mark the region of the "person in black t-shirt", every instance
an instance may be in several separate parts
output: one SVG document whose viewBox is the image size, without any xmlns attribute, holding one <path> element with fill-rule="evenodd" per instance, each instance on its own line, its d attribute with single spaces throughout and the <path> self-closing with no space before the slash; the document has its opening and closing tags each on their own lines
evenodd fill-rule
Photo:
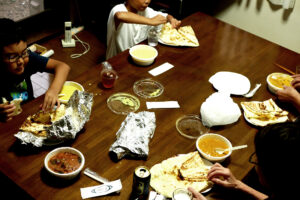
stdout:
<svg viewBox="0 0 300 200">
<path fill-rule="evenodd" d="M 15 99 L 22 99 L 23 102 L 33 99 L 33 94 L 32 85 L 30 79 L 31 75 L 37 72 L 50 71 L 48 72 L 54 71 L 54 79 L 46 93 L 43 104 L 41 106 L 41 110 L 46 111 L 51 110 L 55 104 L 60 105 L 58 98 L 58 95 L 68 75 L 70 68 L 67 64 L 53 59 L 49 59 L 32 52 L 27 48 L 27 44 L 25 38 L 15 22 L 9 19 L 2 18 L 0 21 L 1 32 L 0 30 L 0 88 L 1 86 L 0 95 L 0 102 L 3 101 L 0 105 L 0 119 L 3 121 L 7 121 L 12 119 L 16 106 L 12 103 L 7 103 L 3 102 L 4 98 L 9 102 Z"/>
<path fill-rule="evenodd" d="M 224 167 L 218 163 L 214 164 L 208 173 L 208 179 L 218 185 L 231 189 L 242 191 L 255 199 L 264 200 L 282 200 L 299 199 L 299 187 L 298 182 L 300 179 L 300 173 L 297 159 L 300 154 L 300 127 L 299 122 L 286 122 L 284 123 L 275 124 L 264 127 L 256 134 L 254 143 L 255 145 L 255 152 L 250 157 L 249 162 L 255 164 L 260 183 L 266 188 L 268 195 L 266 195 L 250 187 L 236 178 L 231 172 L 230 169 Z M 207 200 L 204 196 L 196 191 L 192 188 L 188 188 L 193 194 L 195 200 Z"/>
</svg>

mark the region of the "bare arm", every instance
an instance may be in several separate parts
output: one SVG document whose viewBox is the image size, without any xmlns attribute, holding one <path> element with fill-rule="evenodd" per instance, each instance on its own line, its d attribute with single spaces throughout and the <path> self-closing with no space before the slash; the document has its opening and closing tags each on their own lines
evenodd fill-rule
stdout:
<svg viewBox="0 0 300 200">
<path fill-rule="evenodd" d="M 136 14 L 132 12 L 117 12 L 114 17 L 115 17 L 115 21 L 116 29 L 121 22 L 126 23 L 131 23 L 140 24 L 151 25 L 153 26 L 162 24 L 167 22 L 167 18 L 161 15 L 156 15 L 155 17 L 149 18 Z"/>
<path fill-rule="evenodd" d="M 224 187 L 229 188 L 240 190 L 252 196 L 256 199 L 259 200 L 263 200 L 268 198 L 268 196 L 250 187 L 239 180 L 238 181 L 228 168 L 224 168 L 223 166 L 218 163 L 214 164 L 208 173 L 208 179 L 215 183 Z M 223 177 L 222 179 L 219 177 Z"/>
<path fill-rule="evenodd" d="M 45 98 L 42 106 L 42 110 L 46 111 L 44 110 L 52 109 L 56 103 L 59 105 L 58 95 L 63 85 L 67 78 L 70 68 L 66 63 L 52 59 L 49 59 L 49 60 L 47 64 L 46 69 L 50 70 L 54 70 L 55 74 L 53 81 L 45 95 Z"/>
</svg>

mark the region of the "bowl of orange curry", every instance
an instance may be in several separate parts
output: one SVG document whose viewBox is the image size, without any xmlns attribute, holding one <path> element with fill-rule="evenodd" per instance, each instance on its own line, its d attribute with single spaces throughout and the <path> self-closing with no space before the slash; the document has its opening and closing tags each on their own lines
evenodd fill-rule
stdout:
<svg viewBox="0 0 300 200">
<path fill-rule="evenodd" d="M 51 174 L 57 177 L 65 179 L 70 179 L 74 178 L 80 173 L 83 168 L 85 163 L 85 159 L 82 153 L 78 150 L 74 148 L 70 147 L 61 147 L 55 149 L 48 153 L 44 160 L 44 165 L 47 171 Z"/>
<path fill-rule="evenodd" d="M 273 73 L 267 76 L 267 82 L 269 90 L 273 93 L 274 93 L 275 95 L 278 90 L 282 90 L 284 87 L 285 86 L 291 86 L 291 83 L 293 79 L 290 75 L 282 73 Z"/>
<path fill-rule="evenodd" d="M 228 139 L 221 135 L 212 133 L 202 134 L 197 140 L 196 143 L 196 147 L 200 154 L 206 159 L 213 162 L 221 162 L 231 155 L 232 151 L 232 145 L 230 141 Z"/>
</svg>

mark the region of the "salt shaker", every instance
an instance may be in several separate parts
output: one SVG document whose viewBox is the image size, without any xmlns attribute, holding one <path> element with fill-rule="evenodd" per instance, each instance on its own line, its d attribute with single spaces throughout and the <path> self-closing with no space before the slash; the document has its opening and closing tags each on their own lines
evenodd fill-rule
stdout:
<svg viewBox="0 0 300 200">
<path fill-rule="evenodd" d="M 114 85 L 115 81 L 117 78 L 117 74 L 115 70 L 113 70 L 112 66 L 107 61 L 103 61 L 105 62 L 102 62 L 103 70 L 102 68 L 101 75 L 101 81 L 104 88 L 112 88 Z"/>
</svg>

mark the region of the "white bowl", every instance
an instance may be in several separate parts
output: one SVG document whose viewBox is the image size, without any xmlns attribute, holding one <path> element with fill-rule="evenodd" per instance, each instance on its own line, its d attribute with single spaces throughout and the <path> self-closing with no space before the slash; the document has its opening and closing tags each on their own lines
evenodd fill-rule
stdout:
<svg viewBox="0 0 300 200">
<path fill-rule="evenodd" d="M 282 90 L 283 88 L 278 87 L 274 85 L 270 82 L 270 77 L 274 76 L 278 75 L 276 76 L 286 77 L 286 78 L 291 80 L 293 79 L 290 75 L 282 73 L 276 72 L 277 73 L 272 73 L 268 75 L 266 80 L 268 85 L 269 90 L 274 94 L 277 94 L 275 93 L 279 90 Z"/>
<path fill-rule="evenodd" d="M 212 133 L 206 133 L 208 134 L 204 134 L 199 137 L 196 142 L 196 147 L 200 154 L 206 159 L 213 162 L 221 162 L 225 160 L 225 159 L 231 155 L 232 151 L 232 145 L 230 141 L 228 139 L 221 135 Z M 216 156 L 212 156 L 208 154 L 205 153 L 200 149 L 198 144 L 200 140 L 205 138 L 206 137 L 215 137 L 219 138 L 225 142 L 227 144 L 229 151 L 226 155 L 218 157 Z"/>
<path fill-rule="evenodd" d="M 59 96 L 62 95 L 64 96 L 59 97 L 60 102 L 65 103 L 67 103 L 75 90 L 84 91 L 84 89 L 82 85 L 76 82 L 71 81 L 67 81 L 65 82 L 63 87 L 70 87 L 69 86 L 73 87 L 74 90 L 73 90 L 68 93 L 67 93 L 64 91 L 63 90 L 65 88 L 62 88 L 62 91 L 60 92 Z"/>
<path fill-rule="evenodd" d="M 129 52 L 134 62 L 139 65 L 146 66 L 151 65 L 154 61 L 158 54 L 157 50 L 153 47 L 148 45 L 137 45 L 130 48 Z M 147 52 L 153 55 L 146 58 L 146 55 L 144 54 Z M 136 54 L 138 53 L 139 55 Z M 144 56 L 145 56 L 145 57 L 141 57 Z"/>
<path fill-rule="evenodd" d="M 83 168 L 85 163 L 85 159 L 82 153 L 76 149 L 71 147 L 59 147 L 61 148 L 57 148 L 48 153 L 44 160 L 44 165 L 47 171 L 51 174 L 57 177 L 64 179 L 70 179 L 74 178 L 80 173 Z M 62 173 L 58 173 L 49 168 L 48 163 L 51 158 L 52 157 L 61 152 L 68 152 L 73 153 L 77 155 L 81 158 L 81 163 L 79 167 L 79 168 L 72 172 L 63 174 Z"/>
</svg>

